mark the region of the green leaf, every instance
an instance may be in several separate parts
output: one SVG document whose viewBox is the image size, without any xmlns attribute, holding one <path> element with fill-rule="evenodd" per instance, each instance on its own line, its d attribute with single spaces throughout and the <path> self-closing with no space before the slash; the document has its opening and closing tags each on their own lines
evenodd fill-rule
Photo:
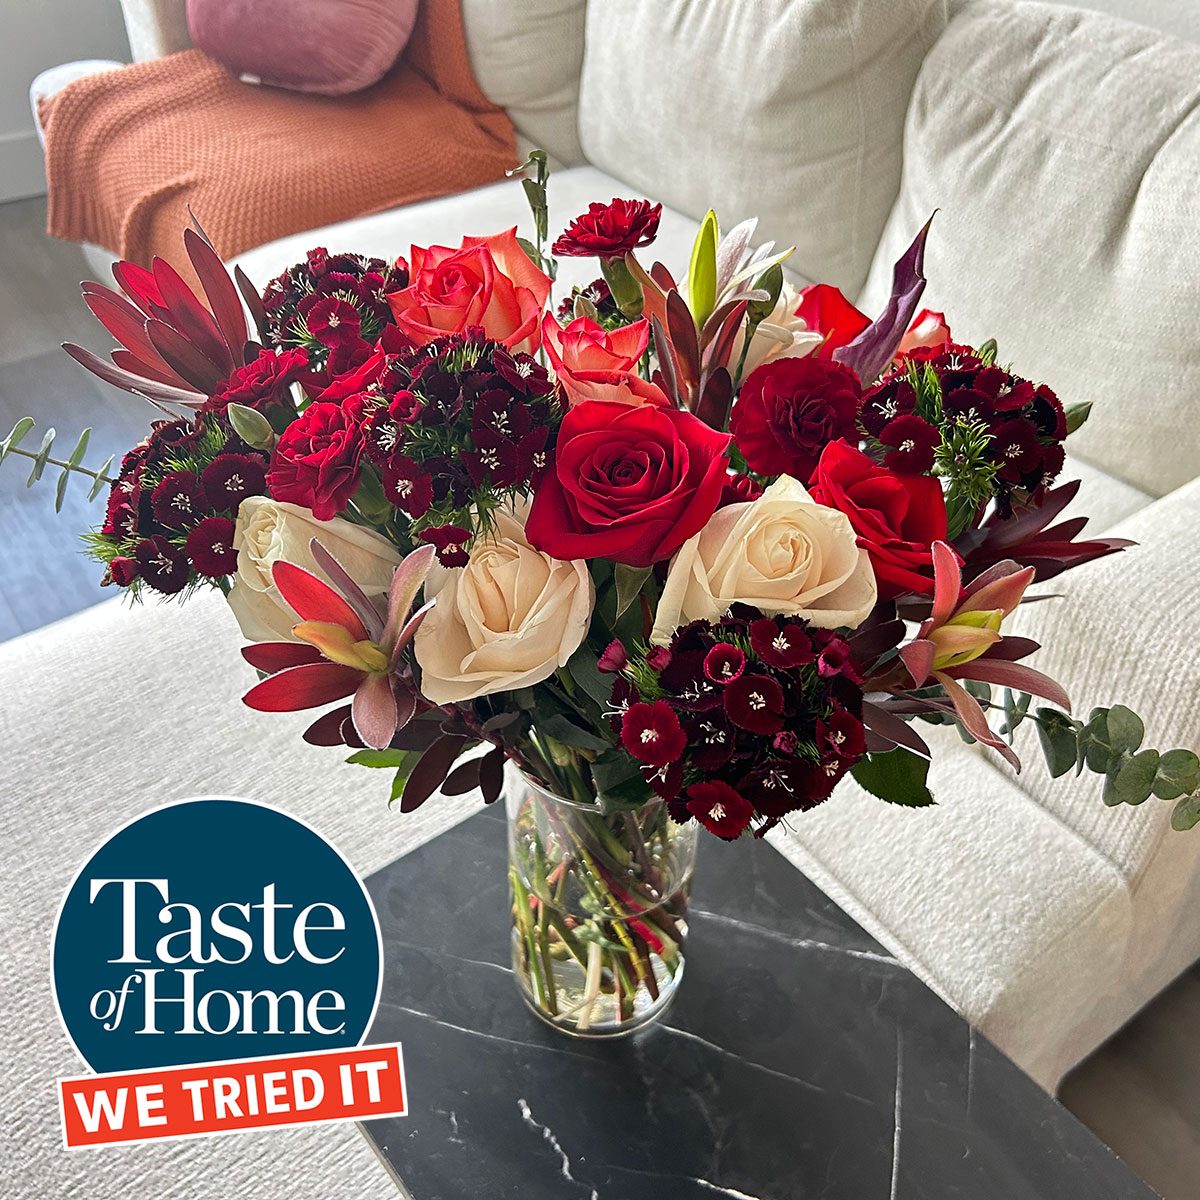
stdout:
<svg viewBox="0 0 1200 1200">
<path fill-rule="evenodd" d="M 411 751 L 396 749 L 387 749 L 381 750 L 368 748 L 359 750 L 352 754 L 346 759 L 346 763 L 375 768 L 397 768 L 404 764 Z"/>
<path fill-rule="evenodd" d="M 388 804 L 389 808 L 401 798 L 409 777 L 413 769 L 421 759 L 423 753 L 419 751 L 403 751 L 404 759 L 399 765 L 392 782 Z"/>
<path fill-rule="evenodd" d="M 585 643 L 571 656 L 567 663 L 566 668 L 572 679 L 583 692 L 603 708 L 607 705 L 612 693 L 612 679 L 598 670 L 595 655 Z"/>
<path fill-rule="evenodd" d="M 274 445 L 275 433 L 270 423 L 263 414 L 247 406 L 236 403 L 229 403 L 227 407 L 227 415 L 235 433 L 252 448 L 267 450 Z"/>
<path fill-rule="evenodd" d="M 851 773 L 860 786 L 877 797 L 890 803 L 910 807 L 931 806 L 936 801 L 926 785 L 929 761 L 901 747 L 885 753 L 867 755 L 852 768 Z"/>
<path fill-rule="evenodd" d="M 115 458 L 115 455 L 108 457 L 98 470 L 87 497 L 89 502 L 94 500 L 109 482 L 106 478 Z"/>
<path fill-rule="evenodd" d="M 1132 756 L 1122 756 L 1121 764 L 1107 776 L 1102 797 L 1105 804 L 1112 806 L 1121 803 L 1136 805 L 1143 803 L 1151 794 L 1160 759 L 1158 751 L 1149 749 Z"/>
<path fill-rule="evenodd" d="M 27 416 L 18 420 L 5 439 L 0 442 L 0 463 L 12 452 L 34 426 L 36 421 L 31 417 Z"/>
<path fill-rule="evenodd" d="M 710 209 L 702 222 L 694 245 L 689 269 L 688 286 L 692 314 L 698 329 L 702 327 L 715 308 L 717 274 L 716 253 L 719 237 L 718 222 L 714 211 Z"/>
<path fill-rule="evenodd" d="M 1065 407 L 1065 415 L 1067 434 L 1069 435 L 1077 431 L 1088 420 L 1093 405 L 1091 401 L 1084 401 L 1070 404 Z"/>
<path fill-rule="evenodd" d="M 1011 745 L 1015 732 L 1026 718 L 1032 701 L 1032 696 L 1028 693 L 1015 693 L 1007 687 L 1004 693 L 1004 705 L 1005 720 L 1000 728 L 1000 732 L 1007 735 Z"/>
<path fill-rule="evenodd" d="M 995 338 L 986 340 L 976 351 L 978 356 L 984 364 L 989 366 L 995 363 L 998 352 L 998 347 Z"/>
<path fill-rule="evenodd" d="M 648 787 L 643 778 L 640 766 L 633 758 L 623 751 L 611 747 L 591 764 L 591 772 L 601 810 L 607 815 L 615 812 L 633 811 L 644 806 L 650 797 Z"/>
<path fill-rule="evenodd" d="M 1171 823 L 1173 829 L 1180 832 L 1189 830 L 1200 822 L 1200 790 L 1180 800 L 1172 812 Z"/>
<path fill-rule="evenodd" d="M 580 727 L 573 722 L 565 714 L 557 713 L 539 723 L 540 730 L 557 741 L 574 748 L 601 754 L 612 749 L 612 742 Z"/>
<path fill-rule="evenodd" d="M 1190 750 L 1182 749 L 1175 749 L 1166 752 L 1161 756 L 1153 787 L 1154 795 L 1161 799 L 1172 799 L 1196 791 L 1200 786 L 1200 758 Z"/>
<path fill-rule="evenodd" d="M 46 431 L 39 449 L 35 457 L 32 469 L 26 486 L 31 487 L 39 480 L 43 472 L 57 433 L 53 427 Z"/>
<path fill-rule="evenodd" d="M 1039 708 L 1036 713 L 1039 742 L 1051 776 L 1057 778 L 1067 773 L 1076 765 L 1079 746 L 1077 727 L 1069 716 L 1055 709 Z"/>
<path fill-rule="evenodd" d="M 1142 743 L 1145 732 L 1143 721 L 1133 712 L 1123 705 L 1115 705 L 1107 711 L 1106 724 L 1108 735 L 1108 742 L 1113 752 L 1119 754 L 1125 753 L 1132 754 L 1138 750 Z"/>
<path fill-rule="evenodd" d="M 652 567 L 635 567 L 619 562 L 615 567 L 614 575 L 616 588 L 616 618 L 618 619 L 629 609 L 641 592 L 643 586 L 652 573 Z"/>
<path fill-rule="evenodd" d="M 1084 751 L 1084 757 L 1088 769 L 1097 774 L 1106 774 L 1113 765 L 1116 756 L 1110 743 L 1107 721 L 1108 709 L 1098 708 L 1092 710 L 1085 731 L 1087 736 Z"/>
</svg>

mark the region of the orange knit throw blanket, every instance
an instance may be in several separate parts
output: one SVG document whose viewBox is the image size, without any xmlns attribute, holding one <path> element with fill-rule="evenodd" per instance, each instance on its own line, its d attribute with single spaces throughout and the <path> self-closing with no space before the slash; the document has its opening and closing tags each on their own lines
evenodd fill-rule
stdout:
<svg viewBox="0 0 1200 1200">
<path fill-rule="evenodd" d="M 516 162 L 512 123 L 480 91 L 469 64 L 458 0 L 422 0 L 420 16 L 401 61 L 384 80 L 364 92 L 344 97 L 327 97 L 244 84 L 196 49 L 75 81 L 43 106 L 51 236 L 95 243 L 143 266 L 158 254 L 182 269 L 181 237 L 190 207 L 223 257 L 230 257 L 287 234 L 496 181 Z"/>
</svg>

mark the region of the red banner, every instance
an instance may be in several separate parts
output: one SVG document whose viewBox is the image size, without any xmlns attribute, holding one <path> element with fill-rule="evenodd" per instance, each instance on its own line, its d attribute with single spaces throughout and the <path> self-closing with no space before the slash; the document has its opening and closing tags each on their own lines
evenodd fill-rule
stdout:
<svg viewBox="0 0 1200 1200">
<path fill-rule="evenodd" d="M 58 1081 L 65 1146 L 69 1149 L 301 1124 L 406 1115 L 406 1097 L 401 1050 L 399 1044 L 369 1046 L 275 1057 L 86 1076 Z"/>
</svg>

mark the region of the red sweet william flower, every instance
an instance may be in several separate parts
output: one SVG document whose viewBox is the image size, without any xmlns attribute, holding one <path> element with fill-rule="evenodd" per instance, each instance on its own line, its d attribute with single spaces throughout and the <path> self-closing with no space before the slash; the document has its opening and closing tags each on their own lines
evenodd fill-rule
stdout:
<svg viewBox="0 0 1200 1200">
<path fill-rule="evenodd" d="M 814 500 L 845 513 L 857 535 L 858 545 L 868 551 L 877 581 L 880 599 L 891 599 L 904 593 L 933 594 L 932 542 L 946 539 L 947 521 L 943 494 L 938 480 L 926 475 L 899 474 L 877 465 L 866 455 L 843 440 L 827 446 L 815 472 L 811 494 Z"/>
<path fill-rule="evenodd" d="M 862 392 L 856 373 L 840 364 L 809 356 L 805 358 L 782 358 L 767 363 L 753 371 L 745 382 L 732 411 L 730 427 L 737 444 L 751 469 L 762 475 L 789 475 L 801 481 L 808 481 L 826 444 L 834 440 L 853 437 Z"/>
<path fill-rule="evenodd" d="M 189 534 L 185 543 L 185 549 L 189 559 L 200 574 L 210 578 L 217 578 L 233 574 L 237 568 L 237 552 L 233 545 L 234 522 L 226 517 L 214 516 L 203 519 Z"/>
<path fill-rule="evenodd" d="M 123 556 L 115 556 L 109 564 L 109 576 L 112 582 L 122 587 L 128 587 L 138 577 L 139 571 L 138 563 L 133 559 Z"/>
<path fill-rule="evenodd" d="M 339 404 L 320 402 L 313 404 L 281 434 L 275 447 L 266 483 L 273 498 L 309 508 L 318 520 L 331 520 L 344 508 L 358 485 L 364 441 L 359 422 Z"/>
<path fill-rule="evenodd" d="M 622 743 L 631 755 L 647 765 L 661 767 L 679 758 L 687 747 L 687 738 L 675 713 L 665 701 L 657 700 L 652 703 L 639 702 L 630 706 L 623 716 L 621 730 Z"/>
<path fill-rule="evenodd" d="M 650 244 L 657 234 L 662 212 L 662 204 L 651 205 L 648 200 L 614 199 L 609 204 L 591 202 L 587 212 L 575 218 L 553 244 L 552 254 L 559 257 L 597 257 L 602 258 L 623 257 L 627 252 Z"/>
<path fill-rule="evenodd" d="M 532 546 L 559 559 L 606 558 L 636 566 L 648 566 L 667 558 L 708 522 L 720 499 L 726 478 L 729 438 L 689 413 L 673 409 L 590 400 L 575 406 L 562 420 L 553 468 L 538 483 L 525 532 Z"/>
<path fill-rule="evenodd" d="M 725 711 L 730 720 L 742 729 L 759 734 L 772 734 L 783 728 L 784 694 L 779 683 L 770 676 L 758 674 L 743 674 L 725 687 L 723 697 Z"/>
<path fill-rule="evenodd" d="M 687 810 L 712 833 L 725 840 L 734 840 L 747 828 L 754 813 L 753 805 L 731 786 L 720 780 L 693 784 L 687 791 Z"/>
<path fill-rule="evenodd" d="M 928 422 L 912 413 L 895 417 L 882 430 L 879 436 L 881 442 L 888 450 L 884 457 L 884 467 L 901 473 L 916 474 L 927 474 L 935 462 L 935 452 L 940 440 L 939 431 Z"/>
</svg>

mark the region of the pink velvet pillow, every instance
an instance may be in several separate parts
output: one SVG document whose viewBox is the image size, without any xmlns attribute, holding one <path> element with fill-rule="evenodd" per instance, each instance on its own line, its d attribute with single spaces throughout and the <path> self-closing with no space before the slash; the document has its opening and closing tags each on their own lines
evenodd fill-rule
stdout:
<svg viewBox="0 0 1200 1200">
<path fill-rule="evenodd" d="M 349 94 L 369 87 L 389 72 L 407 43 L 415 22 L 418 0 L 187 0 L 187 20 L 194 45 L 238 76 L 253 82 L 294 90 L 334 95 Z"/>
</svg>

